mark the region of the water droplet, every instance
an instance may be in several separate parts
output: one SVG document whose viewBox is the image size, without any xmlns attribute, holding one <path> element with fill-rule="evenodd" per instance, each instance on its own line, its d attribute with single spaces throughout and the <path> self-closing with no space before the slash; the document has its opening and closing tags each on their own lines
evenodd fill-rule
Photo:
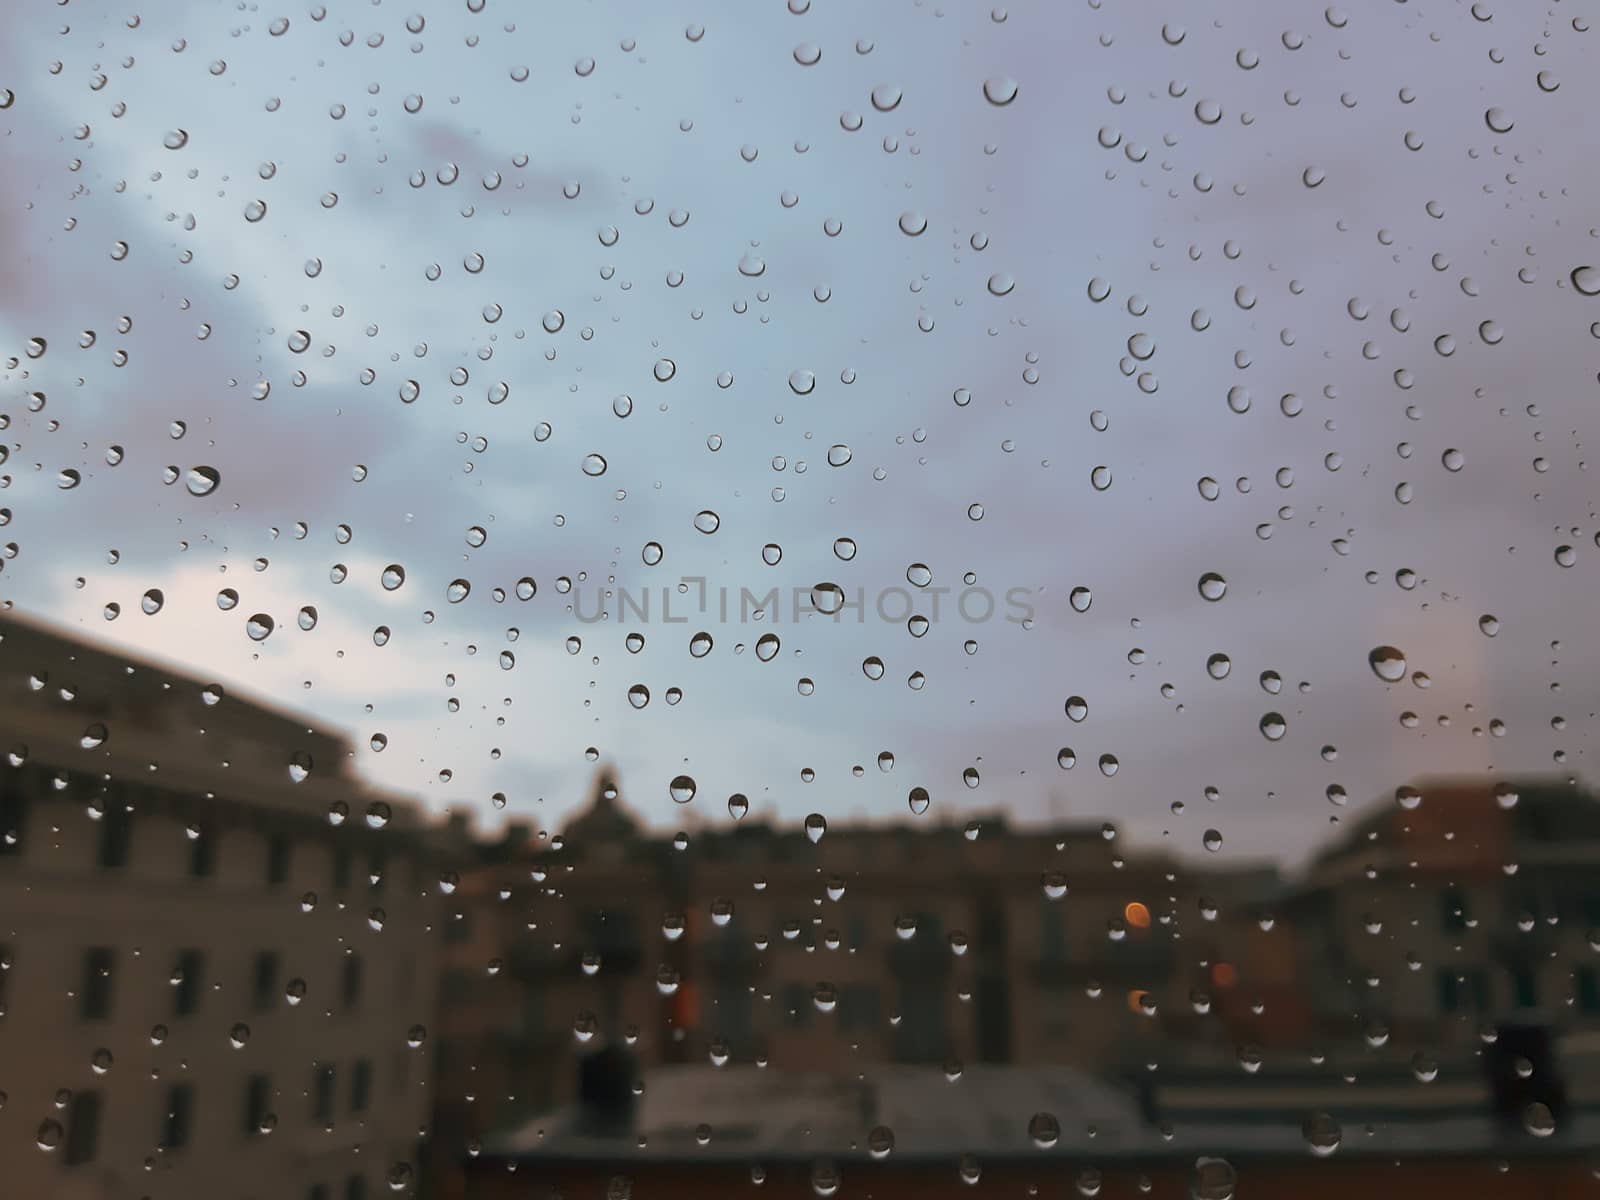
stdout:
<svg viewBox="0 0 1600 1200">
<path fill-rule="evenodd" d="M 141 610 L 147 615 L 154 615 L 160 612 L 164 604 L 164 595 L 160 588 L 151 588 L 146 591 L 141 598 Z"/>
<path fill-rule="evenodd" d="M 1001 107 L 1008 105 L 1016 99 L 1019 91 L 1019 85 L 1015 80 L 1008 77 L 992 77 L 985 80 L 982 86 L 983 96 L 990 104 Z"/>
<path fill-rule="evenodd" d="M 41 1122 L 36 1132 L 36 1144 L 41 1151 L 52 1152 L 60 1147 L 65 1138 L 65 1131 L 61 1123 L 53 1119 L 47 1118 Z"/>
<path fill-rule="evenodd" d="M 1301 1131 L 1306 1144 L 1313 1154 L 1318 1157 L 1328 1157 L 1338 1150 L 1342 1139 L 1342 1130 L 1340 1124 L 1328 1113 L 1317 1113 L 1308 1117 L 1302 1122 Z"/>
<path fill-rule="evenodd" d="M 1200 577 L 1198 587 L 1201 596 L 1207 601 L 1216 602 L 1223 598 L 1226 593 L 1227 587 L 1226 581 L 1221 575 L 1214 572 L 1207 572 Z"/>
<path fill-rule="evenodd" d="M 1373 672 L 1382 680 L 1388 683 L 1400 682 L 1406 676 L 1407 666 L 1403 653 L 1393 646 L 1377 646 L 1369 652 L 1368 661 Z"/>
<path fill-rule="evenodd" d="M 1236 1171 L 1226 1159 L 1212 1157 L 1198 1157 L 1190 1176 L 1189 1184 L 1191 1200 L 1233 1200 L 1236 1188 Z"/>
<path fill-rule="evenodd" d="M 898 225 L 902 233 L 912 237 L 919 236 L 926 231 L 928 223 L 926 217 L 921 213 L 915 210 L 906 210 L 901 213 L 898 221 Z"/>
<path fill-rule="evenodd" d="M 871 102 L 874 108 L 881 112 L 889 112 L 894 110 L 900 103 L 903 97 L 902 89 L 897 86 L 889 84 L 883 84 L 874 88 L 870 95 Z"/>
<path fill-rule="evenodd" d="M 803 826 L 806 838 L 814 844 L 818 843 L 826 833 L 827 825 L 825 818 L 820 813 L 812 813 L 805 818 Z"/>
<path fill-rule="evenodd" d="M 1060 1132 L 1059 1120 L 1053 1115 L 1047 1112 L 1037 1112 L 1028 1121 L 1028 1136 L 1037 1148 L 1048 1149 L 1056 1145 L 1059 1140 Z"/>
<path fill-rule="evenodd" d="M 246 624 L 246 634 L 252 641 L 263 642 L 274 630 L 275 624 L 272 618 L 264 613 L 258 613 L 249 618 Z"/>
</svg>

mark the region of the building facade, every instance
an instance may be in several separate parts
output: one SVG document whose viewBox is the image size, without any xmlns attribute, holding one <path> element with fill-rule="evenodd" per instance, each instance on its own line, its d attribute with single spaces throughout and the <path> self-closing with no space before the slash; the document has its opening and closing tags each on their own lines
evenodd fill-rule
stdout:
<svg viewBox="0 0 1600 1200">
<path fill-rule="evenodd" d="M 176 671 L 103 651 L 70 635 L 10 614 L 0 617 L 0 1090 L 5 1194 L 70 1198 L 235 1196 L 273 1200 L 364 1200 L 416 1175 L 417 1145 L 432 1106 L 429 1028 L 436 997 L 435 933 L 439 854 L 410 804 L 363 789 L 349 770 L 350 748 L 334 734 Z"/>
<path fill-rule="evenodd" d="M 643 1069 L 677 1063 L 765 1065 L 776 1075 L 802 1070 L 846 1075 L 889 1063 L 936 1066 L 952 1077 L 977 1064 L 1059 1064 L 1111 1075 L 1138 1073 L 1179 1038 L 1222 1054 L 1230 1036 L 1219 1021 L 1197 1022 L 1210 990 L 1233 985 L 1226 955 L 1243 889 L 1261 887 L 1260 873 L 1204 874 L 1161 854 L 1123 852 L 1110 825 L 1023 832 L 996 816 L 959 825 L 838 827 L 821 834 L 749 820 L 673 837 L 651 835 L 628 813 L 614 775 L 599 772 L 587 808 L 557 836 L 533 837 L 520 830 L 464 875 L 445 920 L 441 985 L 439 1146 L 471 1146 L 490 1132 L 571 1099 L 581 1057 L 603 1045 L 625 1045 Z"/>
</svg>

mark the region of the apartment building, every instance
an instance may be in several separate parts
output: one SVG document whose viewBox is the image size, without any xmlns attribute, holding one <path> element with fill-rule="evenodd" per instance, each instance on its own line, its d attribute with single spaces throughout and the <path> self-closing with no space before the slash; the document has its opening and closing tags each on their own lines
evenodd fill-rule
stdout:
<svg viewBox="0 0 1600 1200">
<path fill-rule="evenodd" d="M 648 833 L 629 808 L 615 774 L 599 770 L 587 806 L 556 835 L 519 829 L 483 854 L 447 903 L 441 979 L 439 1147 L 470 1147 L 492 1131 L 572 1099 L 581 1057 L 603 1045 L 626 1047 L 642 1069 L 671 1064 L 766 1065 L 778 1076 L 799 1070 L 847 1075 L 884 1063 L 928 1065 L 953 1076 L 979 1064 L 1055 1064 L 1104 1073 L 1136 1072 L 1168 1050 L 1172 1031 L 1224 1046 L 1222 1026 L 1192 1027 L 1197 997 L 1233 983 L 1226 957 L 1242 885 L 1259 886 L 1259 874 L 1200 874 L 1164 854 L 1125 850 L 1109 824 L 1023 831 L 996 815 L 956 824 L 782 827 L 748 818 L 669 837 Z"/>
<path fill-rule="evenodd" d="M 35 620 L 0 615 L 0 1126 L 6 1195 L 73 1198 L 226 1196 L 267 1200 L 364 1200 L 416 1176 L 417 1145 L 432 1106 L 429 1029 L 435 1004 L 438 853 L 412 805 L 365 789 L 350 773 L 350 747 L 333 732 L 158 663 L 134 661 Z"/>
</svg>

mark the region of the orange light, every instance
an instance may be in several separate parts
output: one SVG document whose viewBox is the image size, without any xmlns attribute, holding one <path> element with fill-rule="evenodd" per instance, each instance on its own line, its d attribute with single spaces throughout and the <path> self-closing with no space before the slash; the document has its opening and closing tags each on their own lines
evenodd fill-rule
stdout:
<svg viewBox="0 0 1600 1200">
<path fill-rule="evenodd" d="M 697 989 L 691 981 L 682 981 L 679 986 L 672 1003 L 672 1025 L 687 1030 L 697 1029 L 700 1006 Z"/>
<path fill-rule="evenodd" d="M 1232 965 L 1225 962 L 1220 962 L 1213 965 L 1212 976 L 1213 985 L 1219 988 L 1228 988 L 1234 986 L 1237 981 L 1237 969 Z"/>
<path fill-rule="evenodd" d="M 1127 904 L 1124 910 L 1125 919 L 1130 926 L 1141 929 L 1150 927 L 1150 914 L 1148 908 L 1142 903 L 1135 901 Z"/>
<path fill-rule="evenodd" d="M 1132 989 L 1127 992 L 1126 1000 L 1128 1009 L 1135 1013 L 1143 1013 L 1147 995 L 1147 991 L 1143 989 Z"/>
</svg>

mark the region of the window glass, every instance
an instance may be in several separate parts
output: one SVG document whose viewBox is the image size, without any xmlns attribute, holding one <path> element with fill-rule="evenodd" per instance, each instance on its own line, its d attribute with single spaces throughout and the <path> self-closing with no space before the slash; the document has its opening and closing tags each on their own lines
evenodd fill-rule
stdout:
<svg viewBox="0 0 1600 1200">
<path fill-rule="evenodd" d="M 546 4 L 501 0 L 34 1 L 0 9 L 0 1195 L 441 1200 L 659 1196 L 1577 1196 L 1600 1187 L 1600 467 L 1599 0 L 767 0 Z"/>
</svg>

